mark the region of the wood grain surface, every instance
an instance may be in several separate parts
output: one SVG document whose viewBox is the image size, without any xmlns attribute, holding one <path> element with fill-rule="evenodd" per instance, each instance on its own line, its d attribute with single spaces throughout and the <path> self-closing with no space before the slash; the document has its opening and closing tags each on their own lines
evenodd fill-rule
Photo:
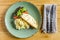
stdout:
<svg viewBox="0 0 60 40">
<path fill-rule="evenodd" d="M 60 40 L 60 0 L 0 0 L 0 40 Z M 4 19 L 7 9 L 13 4 L 17 2 L 21 2 L 19 1 L 24 1 L 29 2 L 33 4 L 37 7 L 41 14 L 42 14 L 43 9 L 42 11 L 43 8 L 42 7 L 43 4 L 57 4 L 57 33 L 47 34 L 41 33 L 40 31 L 38 32 L 33 36 L 29 38 L 21 39 L 20 37 L 20 39 L 13 36 L 7 31 L 4 21 Z"/>
</svg>

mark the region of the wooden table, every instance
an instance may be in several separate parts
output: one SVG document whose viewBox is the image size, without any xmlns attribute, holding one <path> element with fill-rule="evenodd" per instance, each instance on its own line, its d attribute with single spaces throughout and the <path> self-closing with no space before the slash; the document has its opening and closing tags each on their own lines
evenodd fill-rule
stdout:
<svg viewBox="0 0 60 40">
<path fill-rule="evenodd" d="M 38 32 L 33 36 L 29 38 L 23 39 L 16 38 L 9 33 L 6 28 L 4 23 L 4 19 L 7 9 L 14 3 L 21 1 L 22 0 L 0 0 L 0 40 L 60 40 L 60 23 L 59 25 L 60 21 L 60 0 L 45 0 L 47 1 L 43 0 L 23 0 L 29 2 L 35 5 L 41 13 L 41 15 L 43 10 L 41 9 L 43 9 L 42 6 L 44 4 L 57 4 L 57 28 L 58 30 L 57 31 L 59 32 L 51 34 L 46 34 L 39 32 Z"/>
</svg>

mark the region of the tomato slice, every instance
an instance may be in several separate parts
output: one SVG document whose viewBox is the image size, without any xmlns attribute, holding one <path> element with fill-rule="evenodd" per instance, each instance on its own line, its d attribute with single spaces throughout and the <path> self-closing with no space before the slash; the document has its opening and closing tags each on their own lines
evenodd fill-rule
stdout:
<svg viewBox="0 0 60 40">
<path fill-rule="evenodd" d="M 29 13 L 26 11 L 22 13 L 27 14 Z"/>
<path fill-rule="evenodd" d="M 12 17 L 15 19 L 16 19 L 19 17 L 17 16 Z"/>
</svg>

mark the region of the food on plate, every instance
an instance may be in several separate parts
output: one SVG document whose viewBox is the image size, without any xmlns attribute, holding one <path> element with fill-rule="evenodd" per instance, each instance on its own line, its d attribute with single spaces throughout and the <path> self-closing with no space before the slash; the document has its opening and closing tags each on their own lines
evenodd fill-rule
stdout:
<svg viewBox="0 0 60 40">
<path fill-rule="evenodd" d="M 32 26 L 32 27 L 37 28 L 38 25 L 37 24 L 35 20 L 31 15 L 23 13 L 23 15 L 21 15 L 21 19 L 22 18 Z"/>
<path fill-rule="evenodd" d="M 26 22 L 21 18 L 17 19 L 15 19 L 15 22 L 14 20 L 16 27 L 16 29 L 20 30 L 21 29 L 29 29 L 29 24 Z"/>
<path fill-rule="evenodd" d="M 32 27 L 37 29 L 38 27 L 38 25 L 35 19 L 29 14 L 28 13 L 26 9 L 27 8 L 22 7 L 19 7 L 17 11 L 14 15 L 13 17 L 14 19 L 14 23 L 16 27 L 16 29 L 20 30 L 21 29 L 30 29 L 28 28 Z"/>
</svg>

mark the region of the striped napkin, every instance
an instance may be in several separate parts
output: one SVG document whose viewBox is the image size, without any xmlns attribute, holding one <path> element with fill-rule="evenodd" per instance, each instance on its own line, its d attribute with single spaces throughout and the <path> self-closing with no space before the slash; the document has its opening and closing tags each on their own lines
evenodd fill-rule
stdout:
<svg viewBox="0 0 60 40">
<path fill-rule="evenodd" d="M 57 28 L 56 27 L 56 18 L 57 20 L 56 15 L 56 5 L 54 4 L 45 4 L 44 7 L 44 16 L 43 14 L 44 18 L 43 16 L 43 22 L 42 31 L 45 33 L 55 33 Z"/>
</svg>

